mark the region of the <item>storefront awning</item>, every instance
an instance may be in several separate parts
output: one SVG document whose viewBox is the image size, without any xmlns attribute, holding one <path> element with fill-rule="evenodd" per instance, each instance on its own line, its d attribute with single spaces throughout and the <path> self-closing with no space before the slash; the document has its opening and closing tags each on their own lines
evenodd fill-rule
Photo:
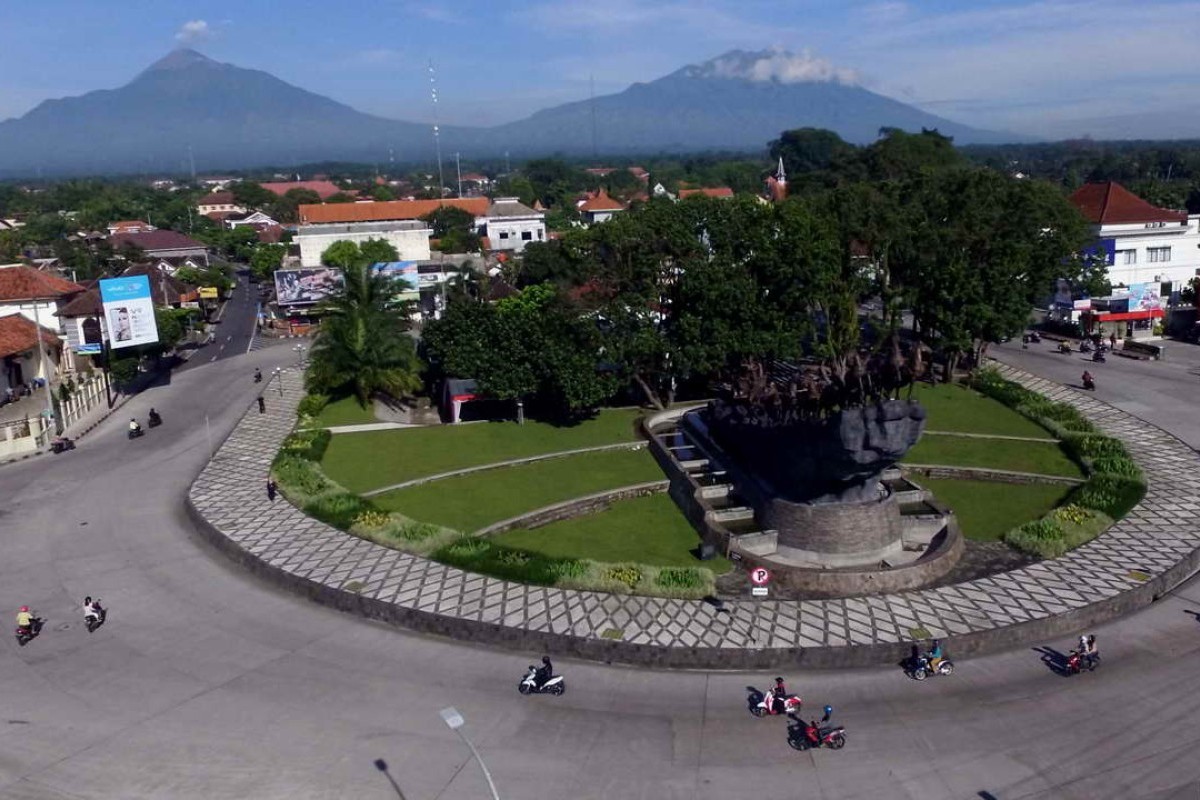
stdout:
<svg viewBox="0 0 1200 800">
<path fill-rule="evenodd" d="M 1151 309 L 1151 310 L 1117 313 L 1094 312 L 1094 316 L 1097 322 L 1108 322 L 1131 321 L 1164 318 L 1164 311 L 1161 309 Z"/>
</svg>

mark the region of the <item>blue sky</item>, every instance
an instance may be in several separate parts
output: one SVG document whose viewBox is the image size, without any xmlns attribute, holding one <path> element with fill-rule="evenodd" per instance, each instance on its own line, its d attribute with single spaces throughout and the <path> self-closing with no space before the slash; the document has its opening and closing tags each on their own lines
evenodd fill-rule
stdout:
<svg viewBox="0 0 1200 800">
<path fill-rule="evenodd" d="M 965 123 L 1037 134 L 1076 127 L 1075 119 L 1144 114 L 1149 136 L 1163 115 L 1200 106 L 1194 86 L 1200 67 L 1200 2 L 1109 0 L 840 0 L 531 0 L 527 2 L 460 0 L 396 0 L 189 2 L 182 0 L 47 0 L 37 3 L 0 2 L 0 119 L 20 115 L 44 99 L 119 86 L 181 42 L 216 59 L 268 71 L 285 80 L 372 113 L 420 122 L 431 119 L 427 65 L 432 57 L 438 71 L 442 122 L 489 125 L 515 119 L 552 104 L 586 98 L 593 77 L 597 94 L 611 93 L 734 49 L 781 48 L 827 60 L 871 89 Z"/>
</svg>

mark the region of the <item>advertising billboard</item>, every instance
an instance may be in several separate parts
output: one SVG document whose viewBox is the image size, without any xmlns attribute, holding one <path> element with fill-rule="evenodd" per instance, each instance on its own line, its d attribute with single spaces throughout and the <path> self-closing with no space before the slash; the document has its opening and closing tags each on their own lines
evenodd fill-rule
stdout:
<svg viewBox="0 0 1200 800">
<path fill-rule="evenodd" d="M 1138 283 L 1130 285 L 1128 292 L 1128 312 L 1140 311 L 1157 310 L 1162 308 L 1162 303 L 1159 283 Z"/>
<path fill-rule="evenodd" d="M 158 343 L 158 336 L 148 275 L 134 276 L 100 280 L 99 283 L 103 310 L 107 324 L 110 346 L 114 350 L 128 347 Z"/>
<path fill-rule="evenodd" d="M 324 267 L 274 271 L 274 276 L 277 304 L 282 306 L 287 305 L 302 305 L 319 303 L 340 292 L 344 286 L 344 277 L 340 269 Z"/>
</svg>

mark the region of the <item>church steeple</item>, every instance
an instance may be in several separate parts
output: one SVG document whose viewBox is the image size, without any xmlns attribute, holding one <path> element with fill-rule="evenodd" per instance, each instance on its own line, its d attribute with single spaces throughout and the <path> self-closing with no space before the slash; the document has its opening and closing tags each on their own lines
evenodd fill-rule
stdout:
<svg viewBox="0 0 1200 800">
<path fill-rule="evenodd" d="M 784 165 L 782 158 L 780 155 L 775 178 L 779 184 L 786 185 L 786 177 Z"/>
</svg>

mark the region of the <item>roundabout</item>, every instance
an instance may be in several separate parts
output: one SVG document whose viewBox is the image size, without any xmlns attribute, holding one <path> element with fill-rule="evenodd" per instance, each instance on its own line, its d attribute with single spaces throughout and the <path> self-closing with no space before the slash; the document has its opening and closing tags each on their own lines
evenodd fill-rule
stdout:
<svg viewBox="0 0 1200 800">
<path fill-rule="evenodd" d="M 11 466 L 1 475 L 7 499 L 0 524 L 6 555 L 0 574 L 10 606 L 26 601 L 49 620 L 45 634 L 22 649 L 9 637 L 0 654 L 7 681 L 1 693 L 0 794 L 1 798 L 158 797 L 485 797 L 488 789 L 467 749 L 437 714 L 453 703 L 504 798 L 942 797 L 1191 797 L 1200 774 L 1192 754 L 1200 732 L 1195 674 L 1200 652 L 1200 586 L 1151 587 L 1176 568 L 1195 534 L 1194 450 L 1104 403 L 1047 383 L 1046 393 L 1071 398 L 1126 442 L 1151 479 L 1146 501 L 1116 528 L 1073 554 L 1086 558 L 1069 570 L 1038 564 L 1026 594 L 1044 611 L 1084 609 L 1154 588 L 1158 602 L 1094 629 L 1103 646 L 1103 669 L 1064 679 L 1043 661 L 1068 650 L 1075 628 L 993 655 L 969 659 L 970 639 L 949 647 L 958 662 L 954 675 L 917 684 L 894 667 L 825 670 L 796 666 L 784 673 L 808 710 L 830 703 L 848 738 L 843 751 L 790 749 L 783 720 L 753 718 L 745 709 L 746 685 L 765 687 L 776 672 L 672 671 L 621 668 L 555 658 L 572 687 L 563 697 L 519 697 L 515 685 L 537 655 L 404 633 L 311 603 L 246 574 L 209 546 L 182 509 L 189 486 L 196 505 L 222 503 L 211 523 L 247 529 L 267 501 L 261 484 L 273 453 L 257 437 L 282 439 L 295 417 L 269 393 L 266 415 L 242 417 L 256 396 L 247 376 L 255 364 L 268 371 L 286 357 L 266 351 L 189 371 L 132 403 L 164 409 L 165 428 L 130 444 L 113 421 L 68 454 Z M 324 565 L 296 546 L 279 565 L 359 579 L 380 591 L 415 559 L 393 551 L 373 562 L 367 542 L 356 541 L 354 551 Z M 499 612 L 483 610 L 498 590 L 489 578 L 470 588 L 439 565 L 417 585 L 416 610 L 443 616 L 466 593 L 477 589 L 476 621 L 496 612 L 501 623 L 520 598 L 501 589 Z M 585 635 L 600 625 L 674 601 L 622 596 L 615 607 L 581 605 L 546 628 Z M 269 520 L 253 529 L 261 552 L 316 533 L 321 525 L 276 502 L 276 512 L 298 518 Z M 783 626 L 748 609 L 730 611 L 731 624 L 713 641 L 771 641 Z M 111 615 L 103 628 L 90 636 L 75 617 L 85 594 L 103 597 Z M 982 597 L 963 595 L 954 609 L 965 621 L 995 620 Z M 946 608 L 907 604 L 913 622 L 950 622 Z M 1111 537 L 1140 550 L 1128 559 L 1098 547 Z M 1176 394 L 1190 378 L 1182 371 L 1153 377 Z M 232 432 L 209 467 L 205 415 L 217 441 Z M 839 639 L 850 640 L 849 608 L 843 600 Z M 825 634 L 806 647 L 837 645 Z M 548 607 L 549 588 L 530 588 Z"/>
</svg>

